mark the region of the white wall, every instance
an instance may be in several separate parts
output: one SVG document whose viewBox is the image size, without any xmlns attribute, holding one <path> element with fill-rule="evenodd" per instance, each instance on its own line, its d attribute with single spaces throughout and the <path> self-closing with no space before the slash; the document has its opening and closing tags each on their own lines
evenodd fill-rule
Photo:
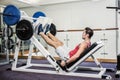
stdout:
<svg viewBox="0 0 120 80">
<path fill-rule="evenodd" d="M 100 0 L 102 1 L 95 2 L 91 1 L 81 2 L 77 2 L 61 4 L 51 5 L 38 7 L 36 8 L 32 8 L 28 9 L 30 8 L 22 9 L 25 11 L 30 15 L 34 15 L 32 14 L 36 11 L 41 11 L 45 12 L 47 16 L 53 18 L 54 21 L 58 27 L 56 28 L 61 29 L 80 29 L 85 27 L 86 26 L 90 26 L 94 28 L 99 28 L 104 27 L 104 28 L 108 27 L 112 27 L 115 26 L 115 20 L 114 22 L 115 18 L 114 20 L 115 15 L 115 11 L 114 10 L 106 9 L 106 6 L 114 6 L 115 0 Z"/>
<path fill-rule="evenodd" d="M 46 13 L 47 16 L 53 19 L 55 24 L 56 24 L 58 30 L 60 29 L 64 30 L 71 29 L 82 29 L 88 26 L 88 27 L 95 28 L 111 28 L 115 27 L 115 10 L 107 9 L 105 8 L 108 6 L 115 6 L 115 0 L 101 0 L 97 2 L 89 1 L 80 2 L 66 3 L 62 4 L 50 5 L 42 6 L 34 8 L 34 7 L 22 9 L 26 12 L 31 16 L 34 12 L 38 11 L 42 11 Z M 109 56 L 107 56 L 108 58 L 115 59 L 116 57 L 116 45 L 115 43 L 116 39 L 115 34 L 116 36 L 115 31 L 105 31 L 97 32 L 96 30 L 95 35 L 92 40 L 93 40 L 93 42 L 101 39 L 105 36 L 102 35 L 105 34 L 108 41 L 106 45 L 106 50 Z M 65 42 L 64 39 L 66 38 L 66 34 L 69 34 L 67 33 L 58 33 L 57 36 L 58 37 L 63 41 Z M 68 36 L 71 40 L 76 39 L 81 41 L 81 39 L 80 39 L 73 37 L 75 36 L 71 37 L 72 33 L 70 33 L 70 36 Z M 55 55 L 54 50 L 50 48 L 49 50 Z M 73 47 L 73 45 L 75 46 L 74 42 L 70 48 L 74 48 Z M 81 35 L 81 34 L 82 33 L 78 34 Z M 120 47 L 120 42 L 119 45 Z M 65 35 L 62 35 L 63 34 Z"/>
</svg>

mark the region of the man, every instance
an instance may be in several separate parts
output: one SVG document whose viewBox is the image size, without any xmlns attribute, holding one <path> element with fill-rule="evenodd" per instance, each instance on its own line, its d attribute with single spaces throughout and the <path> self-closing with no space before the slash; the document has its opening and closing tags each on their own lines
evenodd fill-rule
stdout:
<svg viewBox="0 0 120 80">
<path fill-rule="evenodd" d="M 76 49 L 74 49 L 70 51 L 68 51 L 68 48 L 62 43 L 64 42 L 62 42 L 56 38 L 56 37 L 51 34 L 49 30 L 50 28 L 51 27 L 47 26 L 45 32 L 42 31 L 45 31 L 41 28 L 43 27 L 39 27 L 38 34 L 40 34 L 42 38 L 46 41 L 46 43 L 55 48 L 56 53 L 59 55 L 62 60 L 61 62 L 61 66 L 65 66 L 65 65 L 70 63 L 76 60 L 83 52 L 85 50 L 91 45 L 91 41 L 90 40 L 93 35 L 93 30 L 91 28 L 87 27 L 85 28 L 82 34 L 82 38 L 84 41 L 78 44 L 75 48 Z"/>
</svg>

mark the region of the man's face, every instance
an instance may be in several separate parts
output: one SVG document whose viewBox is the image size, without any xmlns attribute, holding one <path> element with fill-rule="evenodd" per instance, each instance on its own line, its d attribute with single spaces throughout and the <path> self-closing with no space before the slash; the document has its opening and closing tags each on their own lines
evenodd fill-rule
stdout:
<svg viewBox="0 0 120 80">
<path fill-rule="evenodd" d="M 88 33 L 87 35 L 85 29 L 82 34 L 82 39 L 86 39 L 84 38 L 88 37 Z"/>
<path fill-rule="evenodd" d="M 85 29 L 82 34 L 82 39 L 85 39 L 86 31 L 85 33 Z"/>
</svg>

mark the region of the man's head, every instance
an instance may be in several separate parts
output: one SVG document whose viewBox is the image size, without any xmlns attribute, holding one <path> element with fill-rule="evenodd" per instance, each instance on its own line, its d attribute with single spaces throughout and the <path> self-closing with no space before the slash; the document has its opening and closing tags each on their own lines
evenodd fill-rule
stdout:
<svg viewBox="0 0 120 80">
<path fill-rule="evenodd" d="M 86 27 L 83 32 L 82 37 L 83 39 L 87 38 L 91 39 L 91 37 L 92 37 L 94 33 L 92 29 L 88 27 Z"/>
</svg>

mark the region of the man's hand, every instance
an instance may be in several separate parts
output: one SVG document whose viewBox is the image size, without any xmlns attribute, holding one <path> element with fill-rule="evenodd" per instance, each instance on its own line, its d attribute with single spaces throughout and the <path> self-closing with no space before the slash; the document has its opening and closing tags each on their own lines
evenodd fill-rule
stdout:
<svg viewBox="0 0 120 80">
<path fill-rule="evenodd" d="M 61 61 L 61 66 L 65 66 L 66 65 L 65 61 Z"/>
</svg>

